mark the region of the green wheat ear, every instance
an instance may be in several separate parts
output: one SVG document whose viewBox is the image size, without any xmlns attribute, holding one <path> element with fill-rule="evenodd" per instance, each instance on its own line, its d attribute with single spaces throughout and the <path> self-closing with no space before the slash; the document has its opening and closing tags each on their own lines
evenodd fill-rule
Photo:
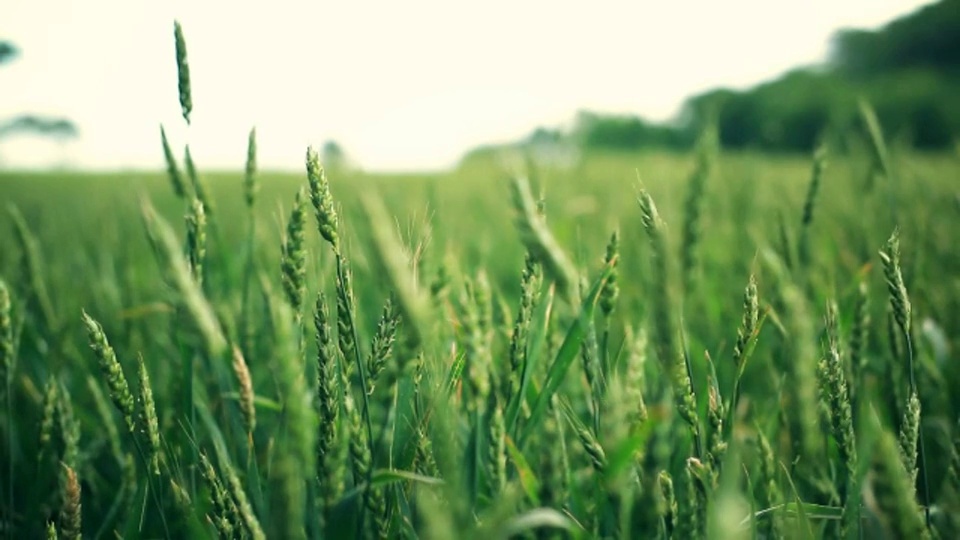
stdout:
<svg viewBox="0 0 960 540">
<path fill-rule="evenodd" d="M 611 235 L 607 245 L 604 259 L 604 263 L 611 266 L 612 270 L 609 279 L 604 283 L 599 300 L 599 305 L 604 316 L 609 318 L 614 310 L 620 294 L 620 290 L 618 284 L 618 272 L 617 267 L 620 255 L 620 248 L 619 233 L 616 229 Z"/>
<path fill-rule="evenodd" d="M 317 151 L 312 147 L 308 147 L 306 154 L 306 165 L 311 201 L 314 208 L 320 234 L 332 247 L 335 253 L 340 253 L 340 244 L 338 230 L 338 216 L 335 208 L 328 181 L 323 168 L 320 163 Z"/>
<path fill-rule="evenodd" d="M 751 273 L 744 292 L 743 311 L 741 323 L 737 331 L 737 339 L 734 346 L 733 357 L 736 373 L 733 392 L 731 396 L 729 411 L 729 429 L 733 429 L 733 423 L 736 417 L 740 391 L 741 380 L 752 350 L 752 345 L 757 338 L 759 315 L 759 304 L 756 277 Z"/>
<path fill-rule="evenodd" d="M 666 244 L 666 226 L 659 214 L 653 199 L 646 189 L 641 189 L 637 199 L 641 210 L 641 220 L 649 240 L 652 254 L 653 291 L 651 301 L 653 312 L 654 345 L 661 366 L 668 377 L 673 390 L 677 412 L 689 426 L 699 442 L 696 398 L 694 394 L 691 380 L 686 365 L 686 355 L 683 346 L 677 342 L 678 331 L 673 310 L 673 298 L 670 278 L 672 271 Z"/>
<path fill-rule="evenodd" d="M 15 357 L 14 332 L 11 314 L 11 300 L 9 291 L 4 281 L 0 278 L 0 396 L 4 395 L 11 380 L 12 380 L 15 367 L 14 361 Z"/>
<path fill-rule="evenodd" d="M 699 258 L 698 248 L 702 231 L 701 214 L 706 191 L 706 185 L 715 174 L 717 160 L 719 152 L 719 137 L 716 126 L 711 123 L 702 131 L 696 145 L 696 166 L 690 178 L 688 191 L 684 206 L 685 212 L 682 232 L 681 253 L 681 269 L 683 273 L 684 290 L 687 295 L 691 295 L 697 276 L 697 270 L 700 263 Z"/>
<path fill-rule="evenodd" d="M 178 77 L 178 81 L 179 99 L 183 117 L 187 124 L 190 125 L 190 116 L 193 106 L 192 102 L 190 76 L 185 40 L 183 34 L 182 28 L 179 22 L 175 20 L 174 25 L 174 31 Z"/>
<path fill-rule="evenodd" d="M 900 261 L 899 229 L 895 229 L 885 245 L 885 250 L 879 253 L 889 294 L 889 299 L 895 320 L 902 333 L 906 346 L 910 395 L 904 415 L 901 437 L 902 450 L 908 473 L 915 479 L 919 471 L 923 477 L 924 495 L 923 500 L 927 505 L 924 510 L 925 524 L 930 525 L 930 487 L 928 481 L 925 438 L 920 430 L 920 408 L 911 330 L 911 304 L 904 281 Z M 917 462 L 917 451 L 919 451 L 919 466 Z"/>
<path fill-rule="evenodd" d="M 885 245 L 884 250 L 880 252 L 883 270 L 895 319 L 902 332 L 906 335 L 910 335 L 911 317 L 911 303 L 904 282 L 900 262 L 900 253 L 899 230 L 894 230 Z"/>
<path fill-rule="evenodd" d="M 103 374 L 107 382 L 110 397 L 125 419 L 128 430 L 132 433 L 136 433 L 134 399 L 123 371 L 114 351 L 109 343 L 101 325 L 84 311 L 81 316 L 87 331 L 90 346 L 94 351 Z"/>
<path fill-rule="evenodd" d="M 203 266 L 206 250 L 206 213 L 204 205 L 200 200 L 194 198 L 185 217 L 186 227 L 187 260 L 191 273 L 198 284 L 202 284 L 203 278 Z"/>
<path fill-rule="evenodd" d="M 798 251 L 801 264 L 807 265 L 810 261 L 809 240 L 810 228 L 813 220 L 814 212 L 817 196 L 827 164 L 827 151 L 825 146 L 819 146 L 814 152 L 811 178 L 804 204 L 801 222 L 800 241 Z"/>
<path fill-rule="evenodd" d="M 244 194 L 246 204 L 249 209 L 253 207 L 259 189 L 259 185 L 256 178 L 257 166 L 257 153 L 256 128 L 252 128 L 249 133 L 248 138 L 247 156 L 245 165 Z"/>
<path fill-rule="evenodd" d="M 160 457 L 161 449 L 158 419 L 149 376 L 142 356 L 138 357 L 139 401 L 141 406 L 139 420 L 141 425 L 140 430 L 145 436 L 147 444 L 146 449 L 149 469 L 151 474 L 160 475 Z"/>
<path fill-rule="evenodd" d="M 657 477 L 657 483 L 661 498 L 661 504 L 658 505 L 657 512 L 661 517 L 668 537 L 672 536 L 672 532 L 676 529 L 676 520 L 678 512 L 678 506 L 675 494 L 673 481 L 670 475 L 667 471 L 661 471 Z"/>
<path fill-rule="evenodd" d="M 843 489 L 848 490 L 853 483 L 857 468 L 856 440 L 853 424 L 853 418 L 849 387 L 839 348 L 837 310 L 835 303 L 829 302 L 827 309 L 826 321 L 828 341 L 826 354 L 820 361 L 817 368 L 821 401 L 827 406 L 830 423 L 841 461 L 846 468 Z M 845 506 L 844 511 L 856 511 Z"/>
<path fill-rule="evenodd" d="M 756 502 L 761 509 L 773 508 L 781 501 L 781 494 L 779 485 L 777 481 L 777 457 L 768 440 L 758 426 L 756 432 L 759 466 L 759 477 L 757 481 L 757 490 Z M 770 517 L 759 521 L 759 531 L 763 538 L 780 538 L 782 519 L 780 513 L 772 513 Z"/>
<path fill-rule="evenodd" d="M 64 464 L 65 479 L 63 501 L 60 511 L 60 532 L 59 537 L 71 540 L 81 540 L 81 487 L 75 471 L 70 467 Z"/>
<path fill-rule="evenodd" d="M 913 495 L 914 491 L 911 479 L 911 473 L 904 466 L 895 436 L 883 428 L 875 412 L 872 412 L 872 427 L 880 433 L 874 451 L 872 466 L 872 491 L 877 509 L 887 528 L 897 538 L 925 539 L 931 537 L 924 523 L 924 513 Z"/>
<path fill-rule="evenodd" d="M 338 435 L 338 418 L 342 403 L 338 389 L 339 376 L 337 368 L 337 349 L 332 337 L 333 325 L 324 295 L 321 291 L 317 296 L 314 315 L 317 349 L 317 379 L 315 384 L 316 408 L 320 419 L 317 436 L 316 453 L 316 471 L 320 480 L 320 488 L 317 501 L 318 521 L 321 528 L 325 527 L 328 516 L 343 488 L 341 465 L 342 461 L 337 451 Z M 350 392 L 345 387 L 343 392 Z"/>
<path fill-rule="evenodd" d="M 305 292 L 305 263 L 306 265 L 304 190 L 301 188 L 296 195 L 294 204 L 287 225 L 286 234 L 282 243 L 281 279 L 286 298 L 293 309 L 298 312 L 302 305 Z"/>
<path fill-rule="evenodd" d="M 242 526 L 239 510 L 227 489 L 211 463 L 206 453 L 201 451 L 199 455 L 200 463 L 199 471 L 201 476 L 207 484 L 210 492 L 211 508 L 211 513 L 206 516 L 208 520 L 220 534 L 221 538 L 230 538 L 239 537 Z"/>
<path fill-rule="evenodd" d="M 630 326 L 626 329 L 624 341 L 625 357 L 624 380 L 624 391 L 628 402 L 632 408 L 627 417 L 631 430 L 636 432 L 649 416 L 644 398 L 644 390 L 646 385 L 645 366 L 647 359 L 648 338 L 645 325 L 641 324 L 635 332 Z"/>
<path fill-rule="evenodd" d="M 232 362 L 231 366 L 238 383 L 239 393 L 239 406 L 243 419 L 245 429 L 249 438 L 251 437 L 256 427 L 255 393 L 249 368 L 243 355 L 239 347 L 233 345 L 232 350 Z"/>
<path fill-rule="evenodd" d="M 862 280 L 858 284 L 855 310 L 854 325 L 851 332 L 849 352 L 850 364 L 854 378 L 851 397 L 854 402 L 858 402 L 856 398 L 857 394 L 856 389 L 861 387 L 869 361 L 866 348 L 870 323 L 869 299 L 867 285 Z"/>
<path fill-rule="evenodd" d="M 61 462 L 71 467 L 76 467 L 79 454 L 80 424 L 74 413 L 71 397 L 66 385 L 58 380 L 54 382 L 60 386 L 60 390 L 56 404 L 56 413 L 58 421 L 58 430 L 63 446 Z"/>
</svg>

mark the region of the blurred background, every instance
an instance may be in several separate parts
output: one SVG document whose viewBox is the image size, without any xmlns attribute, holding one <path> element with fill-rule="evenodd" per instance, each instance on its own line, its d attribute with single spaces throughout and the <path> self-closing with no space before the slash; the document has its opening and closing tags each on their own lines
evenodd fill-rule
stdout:
<svg viewBox="0 0 960 540">
<path fill-rule="evenodd" d="M 822 133 L 855 134 L 858 98 L 871 101 L 889 137 L 902 144 L 932 151 L 953 147 L 960 122 L 960 1 L 925 2 L 913 0 L 658 2 L 609 1 L 581 3 L 491 1 L 469 5 L 423 0 L 394 5 L 377 2 L 338 3 L 285 1 L 257 4 L 226 2 L 167 2 L 163 6 L 119 1 L 13 0 L 0 24 L 0 168 L 50 168 L 158 170 L 164 166 L 158 127 L 163 124 L 173 140 L 188 142 L 200 168 L 233 170 L 243 165 L 247 131 L 257 126 L 261 167 L 276 170 L 300 170 L 305 145 L 324 145 L 327 156 L 369 171 L 439 170 L 454 166 L 464 158 L 523 143 L 545 159 L 572 161 L 583 147 L 632 150 L 648 147 L 688 150 L 705 120 L 716 119 L 724 147 L 808 152 Z M 196 112 L 188 129 L 179 117 L 172 32 L 172 20 L 181 20 L 187 40 Z M 851 140 L 837 140 L 834 146 L 857 144 Z"/>
</svg>

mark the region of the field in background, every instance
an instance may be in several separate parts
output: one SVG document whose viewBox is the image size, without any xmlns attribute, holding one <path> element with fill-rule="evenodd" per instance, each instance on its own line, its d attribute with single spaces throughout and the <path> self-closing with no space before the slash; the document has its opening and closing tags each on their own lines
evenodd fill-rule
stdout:
<svg viewBox="0 0 960 540">
<path fill-rule="evenodd" d="M 960 158 L 955 155 L 907 155 L 896 160 L 896 177 L 892 182 L 871 171 L 870 157 L 830 157 L 807 234 L 813 253 L 805 275 L 817 284 L 818 301 L 848 293 L 862 275 L 881 283 L 876 254 L 896 225 L 903 233 L 908 279 L 920 278 L 911 291 L 922 312 L 941 324 L 950 324 L 960 282 L 949 277 L 960 262 L 960 251 L 951 249 L 958 230 Z M 3 200 L 19 209 L 37 238 L 49 274 L 48 286 L 67 312 L 96 306 L 112 310 L 130 309 L 137 302 L 96 292 L 112 288 L 120 274 L 132 273 L 150 284 L 158 276 L 140 218 L 140 199 L 148 197 L 182 234 L 185 209 L 173 194 L 166 174 L 132 173 L 82 174 L 66 173 L 0 173 Z M 516 291 L 525 251 L 514 223 L 516 214 L 510 203 L 509 180 L 513 172 L 526 172 L 528 163 L 490 158 L 467 163 L 462 169 L 442 174 L 371 175 L 358 172 L 329 171 L 332 192 L 342 209 L 343 232 L 356 273 L 363 276 L 369 268 L 366 223 L 358 214 L 358 195 L 371 192 L 384 200 L 406 245 L 426 243 L 424 258 L 432 268 L 446 258 L 457 274 L 487 271 L 497 292 L 510 299 Z M 647 278 L 646 243 L 636 198 L 641 185 L 650 191 L 665 221 L 673 248 L 679 252 L 689 178 L 695 169 L 695 157 L 665 153 L 588 155 L 575 166 L 561 170 L 534 166 L 530 176 L 544 198 L 549 226 L 580 268 L 589 268 L 601 259 L 608 236 L 617 228 L 622 236 L 623 297 L 630 310 L 643 310 L 643 286 Z M 739 315 L 738 296 L 760 249 L 782 250 L 784 229 L 789 239 L 798 240 L 811 171 L 809 158 L 738 153 L 723 156 L 702 197 L 701 287 L 706 288 L 696 300 L 717 316 L 712 325 Z M 211 246 L 215 262 L 227 265 L 211 274 L 212 285 L 228 292 L 243 260 L 249 226 L 243 195 L 243 172 L 201 174 L 215 202 Z M 256 248 L 260 269 L 278 284 L 281 238 L 295 193 L 306 181 L 306 174 L 263 174 L 256 209 L 258 223 Z M 1 271 L 10 283 L 22 279 L 10 215 L 4 215 L 0 248 L 4 254 Z M 308 235 L 308 272 L 321 272 L 309 285 L 312 290 L 330 277 L 332 257 L 320 249 L 320 237 Z M 78 280 L 86 284 L 87 292 L 75 289 Z M 923 276 L 942 276 L 928 285 Z"/>
<path fill-rule="evenodd" d="M 382 200 L 388 212 L 388 229 L 403 246 L 422 295 L 430 297 L 430 338 L 408 351 L 402 338 L 412 325 L 403 320 L 390 361 L 402 366 L 396 397 L 377 386 L 370 393 L 374 438 L 382 425 L 393 445 L 371 444 L 366 468 L 382 471 L 374 490 L 357 470 L 345 396 L 339 393 L 337 424 L 325 427 L 309 406 L 311 438 L 333 437 L 340 471 L 332 505 L 322 506 L 323 482 L 303 480 L 303 494 L 292 496 L 288 481 L 302 472 L 322 477 L 312 456 L 294 472 L 276 464 L 291 458 L 289 392 L 317 394 L 313 309 L 316 292 L 324 291 L 334 320 L 338 290 L 335 258 L 316 230 L 312 206 L 306 201 L 304 338 L 283 334 L 281 252 L 296 191 L 308 184 L 306 174 L 259 174 L 253 221 L 244 202 L 244 173 L 199 172 L 209 200 L 202 290 L 230 343 L 238 345 L 249 366 L 258 403 L 256 428 L 243 430 L 230 360 L 211 356 L 178 288 L 163 269 L 170 254 L 153 250 L 140 208 L 148 198 L 185 246 L 186 207 L 164 174 L 0 174 L 0 279 L 9 287 L 17 346 L 1 447 L 4 528 L 39 535 L 50 521 L 62 528 L 63 461 L 80 478 L 84 537 L 145 536 L 222 533 L 217 519 L 236 520 L 237 537 L 257 534 L 242 510 L 208 503 L 214 491 L 197 474 L 199 449 L 213 457 L 220 475 L 238 474 L 257 521 L 270 536 L 362 531 L 441 537 L 450 532 L 505 535 L 538 525 L 567 528 L 576 536 L 741 534 L 836 535 L 849 529 L 850 491 L 861 491 L 864 535 L 911 524 L 909 496 L 890 504 L 886 474 L 879 424 L 892 433 L 902 432 L 909 385 L 902 339 L 888 322 L 888 294 L 879 252 L 898 227 L 904 280 L 912 306 L 912 334 L 926 454 L 915 500 L 934 509 L 930 518 L 945 536 L 958 532 L 960 380 L 956 336 L 960 335 L 960 157 L 894 152 L 883 165 L 870 155 L 829 155 L 815 194 L 810 195 L 812 158 L 738 153 L 716 157 L 701 196 L 687 204 L 697 157 L 662 153 L 589 154 L 571 168 L 478 159 L 449 174 L 396 176 L 328 170 L 343 250 L 352 267 L 360 351 L 369 356 L 384 302 L 395 288 L 379 265 L 376 213 L 362 210 L 363 196 Z M 609 235 L 619 230 L 616 307 L 608 317 L 554 291 L 549 270 L 532 308 L 533 338 L 520 346 L 539 358 L 522 399 L 510 393 L 485 401 L 516 374 L 511 354 L 527 247 L 511 197 L 511 171 L 522 171 L 543 198 L 546 225 L 584 280 L 583 295 L 601 276 Z M 99 411 L 90 384 L 110 394 L 85 333 L 82 311 L 99 321 L 133 387 L 141 354 L 153 385 L 161 435 L 160 474 L 150 472 L 116 410 Z M 834 442 L 829 397 L 811 402 L 798 390 L 836 343 L 848 378 L 861 465 L 846 477 L 843 450 Z M 729 405 L 737 370 L 732 359 L 750 274 L 757 277 L 761 322 L 744 376 L 733 430 L 712 425 L 715 401 Z M 688 429 L 668 391 L 670 361 L 658 353 L 665 339 L 687 353 L 699 428 Z M 637 195 L 647 189 L 664 221 L 670 271 L 658 275 Z M 535 416 L 537 398 L 580 320 L 586 325 L 546 420 Z M 207 392 L 204 407 L 217 431 L 187 407 L 182 378 L 185 368 Z M 625 432 L 599 417 L 626 418 L 637 404 L 612 391 L 643 393 L 650 414 Z M 498 437 L 485 430 L 515 405 L 520 419 Z M 650 356 L 638 381 L 622 374 L 631 355 Z M 830 301 L 839 307 L 839 336 L 830 339 L 825 318 Z M 673 337 L 657 330 L 665 317 L 683 331 Z M 290 505 L 306 508 L 303 524 L 290 523 Z M 355 369 L 352 391 L 357 404 L 366 401 Z M 419 407 L 429 397 L 443 404 L 430 416 Z M 812 407 L 816 425 L 801 425 L 802 407 Z M 634 347 L 642 327 L 650 331 L 650 347 Z M 772 447 L 773 463 L 758 444 L 758 431 Z M 857 309 L 861 281 L 869 299 L 864 312 Z M 854 328 L 864 329 L 865 344 L 852 344 Z M 714 449 L 711 433 L 724 440 L 729 451 Z M 479 368 L 492 388 L 470 380 Z M 818 444 L 803 446 L 804 429 L 812 432 Z M 48 398 L 51 380 L 65 397 Z M 854 348 L 865 358 L 860 366 L 848 357 Z M 418 438 L 414 425 L 426 426 L 426 444 Z M 666 306 L 656 300 L 662 290 L 672 291 Z M 298 375 L 288 380 L 291 350 Z M 180 505 L 177 488 L 196 505 Z M 684 235 L 685 222 L 694 222 L 694 237 Z"/>
</svg>

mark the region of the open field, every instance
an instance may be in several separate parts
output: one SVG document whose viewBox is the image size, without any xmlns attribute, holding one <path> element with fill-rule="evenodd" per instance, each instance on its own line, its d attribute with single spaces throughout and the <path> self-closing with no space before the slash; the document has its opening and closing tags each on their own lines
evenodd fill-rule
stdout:
<svg viewBox="0 0 960 540">
<path fill-rule="evenodd" d="M 960 158 L 952 154 L 920 155 L 885 147 L 877 140 L 875 153 L 817 157 L 719 153 L 705 143 L 697 154 L 588 154 L 571 168 L 480 158 L 442 175 L 386 176 L 330 169 L 328 182 L 314 174 L 222 173 L 200 171 L 178 197 L 167 174 L 0 174 L 0 369 L 7 387 L 0 392 L 0 528 L 10 537 L 42 537 L 50 524 L 62 538 L 207 537 L 592 537 L 731 538 L 960 536 L 960 369 L 957 356 L 960 304 Z M 897 230 L 899 250 L 887 242 Z"/>
</svg>

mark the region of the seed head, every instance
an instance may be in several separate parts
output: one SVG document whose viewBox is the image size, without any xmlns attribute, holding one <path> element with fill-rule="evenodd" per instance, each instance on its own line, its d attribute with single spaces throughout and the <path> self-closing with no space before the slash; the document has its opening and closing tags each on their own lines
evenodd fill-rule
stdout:
<svg viewBox="0 0 960 540">
<path fill-rule="evenodd" d="M 248 207 L 252 209 L 259 187 L 256 177 L 257 159 L 256 128 L 252 128 L 248 137 L 248 144 L 245 171 L 244 190 L 245 200 Z"/>
<path fill-rule="evenodd" d="M 302 189 L 297 192 L 293 208 L 291 211 L 287 226 L 286 235 L 283 244 L 281 267 L 282 273 L 282 284 L 289 303 L 297 311 L 302 304 L 305 291 L 305 267 L 306 263 L 305 232 L 304 190 Z"/>
<path fill-rule="evenodd" d="M 600 294 L 599 303 L 601 310 L 605 317 L 609 317 L 614 310 L 620 291 L 617 283 L 618 275 L 617 267 L 619 258 L 619 235 L 617 231 L 614 231 L 611 236 L 606 248 L 606 254 L 603 262 L 613 268 L 608 279 L 604 284 Z"/>
<path fill-rule="evenodd" d="M 911 305 L 903 279 L 900 263 L 899 231 L 895 229 L 887 242 L 884 250 L 879 253 L 883 266 L 884 274 L 895 319 L 904 334 L 910 334 L 911 314 Z"/>
<path fill-rule="evenodd" d="M 106 379 L 110 396 L 114 404 L 124 417 L 129 431 L 132 433 L 136 433 L 134 399 L 130 391 L 127 380 L 112 348 L 107 340 L 101 325 L 84 311 L 81 316 L 87 331 L 89 344 L 94 351 L 102 373 Z"/>
<path fill-rule="evenodd" d="M 2 396 L 12 378 L 15 367 L 15 357 L 14 332 L 11 314 L 11 301 L 9 291 L 4 281 L 0 278 L 0 396 Z"/>
<path fill-rule="evenodd" d="M 193 276 L 198 283 L 202 283 L 203 273 L 203 264 L 205 256 L 206 242 L 206 214 L 203 203 L 199 199 L 195 198 L 193 200 L 188 213 L 185 218 L 186 222 L 186 238 L 188 259 L 187 261 Z"/>
<path fill-rule="evenodd" d="M 179 99 L 183 117 L 187 124 L 190 125 L 190 116 L 193 107 L 191 94 L 190 75 L 185 42 L 181 25 L 178 21 L 174 21 L 176 58 L 178 73 L 178 81 Z"/>
<path fill-rule="evenodd" d="M 312 147 L 308 147 L 306 155 L 306 165 L 311 201 L 314 208 L 320 234 L 333 248 L 335 252 L 339 252 L 338 218 L 333 199 L 330 191 L 330 187 L 323 168 L 320 163 L 317 151 Z"/>
<path fill-rule="evenodd" d="M 80 540 L 81 536 L 81 488 L 75 472 L 71 467 L 64 465 L 65 478 L 64 497 L 60 513 L 60 536 L 65 539 L 70 540 Z"/>
<path fill-rule="evenodd" d="M 256 426 L 256 413 L 254 405 L 254 391 L 250 372 L 247 364 L 239 347 L 233 346 L 233 355 L 232 368 L 237 379 L 239 390 L 239 401 L 240 409 L 248 435 L 252 434 Z"/>
</svg>

